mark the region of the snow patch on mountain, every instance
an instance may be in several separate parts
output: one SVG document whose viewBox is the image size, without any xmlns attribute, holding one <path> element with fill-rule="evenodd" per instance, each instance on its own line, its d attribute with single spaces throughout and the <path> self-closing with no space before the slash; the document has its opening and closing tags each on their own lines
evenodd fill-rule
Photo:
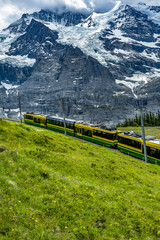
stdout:
<svg viewBox="0 0 160 240">
<path fill-rule="evenodd" d="M 159 25 L 160 25 L 160 7 L 156 6 L 150 6 L 146 4 L 141 2 L 141 3 L 136 4 L 132 5 L 135 9 L 143 13 L 144 14 L 148 15 L 148 18 L 154 22 L 155 23 Z"/>
<path fill-rule="evenodd" d="M 102 65 L 107 66 L 109 61 L 110 62 L 118 63 L 121 60 L 116 56 L 111 54 L 111 52 L 105 50 L 104 45 L 100 38 L 103 33 L 104 29 L 108 26 L 109 29 L 109 22 L 116 17 L 112 14 L 119 10 L 118 9 L 121 2 L 119 1 L 118 0 L 117 4 L 114 9 L 106 13 L 101 14 L 95 13 L 93 13 L 90 17 L 91 18 L 93 23 L 92 27 L 90 27 L 90 24 L 85 21 L 84 22 L 73 27 L 67 27 L 67 28 L 62 26 L 57 29 L 59 33 L 59 37 L 57 41 L 62 44 L 72 45 L 73 47 L 77 47 L 81 49 L 87 56 L 90 56 L 98 60 Z M 47 24 L 47 25 L 50 29 L 55 30 L 54 25 L 51 23 Z M 89 22 L 91 20 L 88 18 Z"/>
<path fill-rule="evenodd" d="M 62 44 L 71 45 L 76 48 L 77 47 L 81 49 L 85 55 L 93 57 L 93 58 L 98 60 L 102 65 L 107 66 L 109 61 L 117 63 L 121 60 L 116 56 L 112 55 L 111 52 L 105 50 L 103 43 L 99 38 L 101 34 L 100 33 L 97 29 L 87 29 L 77 26 L 71 29 L 70 28 L 72 27 L 66 28 L 68 29 L 64 28 L 59 29 L 59 35 L 58 42 Z M 72 35 L 71 33 L 72 31 Z"/>
<path fill-rule="evenodd" d="M 5 88 L 6 90 L 6 94 L 8 97 L 10 90 L 20 87 L 18 86 L 20 85 L 15 85 L 11 84 L 7 79 L 5 82 L 1 81 L 1 85 L 0 88 Z"/>
<path fill-rule="evenodd" d="M 119 58 L 119 57 L 104 48 L 104 43 L 99 39 L 103 34 L 104 30 L 110 30 L 110 21 L 115 22 L 119 12 L 125 9 L 125 5 L 121 5 L 120 0 L 115 7 L 110 11 L 106 13 L 94 13 L 85 20 L 84 22 L 73 27 L 66 27 L 68 28 L 62 26 L 58 27 L 59 37 L 58 42 L 62 44 L 70 45 L 80 48 L 83 52 L 85 54 L 94 58 L 98 60 L 102 65 L 107 66 L 108 62 L 113 63 L 117 63 L 123 60 Z M 160 38 L 159 34 L 154 34 L 154 41 L 151 42 L 139 41 L 123 35 L 125 34 L 119 29 L 124 23 L 124 19 L 119 22 L 117 22 L 116 26 L 117 28 L 110 31 L 105 38 L 111 40 L 118 39 L 118 41 L 129 44 L 136 44 L 140 46 L 144 46 L 150 48 L 159 48 Z M 141 55 L 144 57 L 150 58 L 150 60 L 153 55 L 153 60 L 158 61 L 158 57 L 154 54 L 152 55 L 145 52 Z M 119 51 L 126 56 L 130 53 L 119 49 L 115 49 L 115 53 Z M 55 27 L 53 23 L 46 25 L 53 30 L 55 30 Z"/>
<path fill-rule="evenodd" d="M 141 83 L 146 84 L 148 81 L 148 79 L 145 73 L 144 75 L 140 73 L 136 73 L 131 77 L 127 77 L 123 80 L 116 80 L 116 83 L 119 84 L 125 85 L 126 87 L 130 88 L 135 98 L 139 98 L 138 97 L 135 92 L 134 89 L 139 86 L 143 84 Z"/>
<path fill-rule="evenodd" d="M 145 52 L 147 51 L 145 49 L 141 54 L 140 52 L 140 56 L 150 59 L 156 62 L 159 62 L 160 61 L 159 56 L 158 58 L 154 52 L 153 54 L 153 52 L 149 54 L 150 53 Z"/>
<path fill-rule="evenodd" d="M 151 71 L 144 74 L 143 74 L 140 72 L 136 72 L 133 76 L 129 77 L 125 77 L 125 79 L 123 80 L 118 80 L 117 78 L 116 83 L 116 84 L 120 84 L 124 85 L 129 88 L 130 88 L 135 98 L 139 98 L 138 97 L 135 90 L 137 87 L 142 86 L 146 84 L 150 81 L 151 81 L 157 77 L 157 79 L 160 75 L 160 69 L 158 69 L 152 68 Z"/>
<path fill-rule="evenodd" d="M 157 35 L 153 35 L 156 37 L 155 42 L 149 42 L 141 41 L 133 40 L 132 38 L 126 37 L 124 36 L 122 31 L 119 29 L 115 29 L 113 30 L 112 31 L 113 35 L 108 36 L 107 38 L 112 39 L 116 38 L 120 40 L 119 41 L 132 44 L 140 44 L 146 47 L 153 48 L 160 48 L 160 47 L 157 46 L 157 42 L 158 44 L 160 40 L 157 38 L 160 37 L 160 35 L 156 34 Z"/>
<path fill-rule="evenodd" d="M 36 60 L 37 59 L 34 59 L 28 58 L 27 54 L 26 56 L 16 55 L 18 56 L 11 56 L 7 54 L 12 43 L 16 41 L 18 37 L 22 35 L 22 33 L 15 33 L 17 34 L 11 33 L 10 34 L 9 29 L 5 29 L 7 30 L 2 30 L 2 32 L 0 32 L 0 40 L 1 38 L 0 47 L 0 63 L 7 64 L 11 65 L 15 67 L 19 67 L 22 68 L 26 66 L 29 67 L 31 67 L 35 64 Z"/>
<path fill-rule="evenodd" d="M 134 54 L 134 52 L 133 51 L 129 51 L 121 49 L 114 49 L 114 53 L 117 54 L 121 54 L 124 56 L 122 57 L 129 58 L 132 53 L 132 57 Z"/>
<path fill-rule="evenodd" d="M 27 54 L 26 56 L 19 56 L 21 55 L 13 56 L 9 56 L 4 53 L 0 55 L 0 63 L 12 65 L 13 67 L 17 67 L 21 68 L 26 67 L 31 67 L 35 64 L 36 60 L 37 59 L 34 59 L 28 58 Z"/>
<path fill-rule="evenodd" d="M 2 85 L 1 88 L 3 87 L 7 89 L 7 90 L 19 87 L 19 85 L 15 85 L 5 82 L 2 81 L 1 84 Z"/>
<path fill-rule="evenodd" d="M 103 35 L 104 29 L 110 29 L 110 21 L 115 22 L 116 19 L 119 13 L 125 9 L 125 5 L 121 4 L 121 1 L 118 1 L 113 9 L 106 13 L 94 13 L 88 17 L 85 21 L 75 26 L 66 26 L 66 20 L 62 18 L 61 21 L 56 21 L 50 12 L 45 16 L 45 20 L 41 17 L 42 12 L 30 14 L 24 14 L 21 19 L 10 25 L 7 30 L 1 33 L 0 34 L 1 43 L 0 44 L 0 62 L 3 63 L 5 62 L 14 66 L 23 67 L 25 66 L 32 67 L 36 61 L 35 59 L 31 59 L 27 56 L 9 56 L 5 53 L 7 53 L 11 45 L 17 38 L 26 32 L 22 32 L 23 26 L 25 31 L 27 27 L 30 23 L 33 18 L 37 21 L 39 21 L 52 30 L 56 30 L 59 34 L 58 42 L 65 45 L 71 45 L 76 48 L 77 47 L 81 49 L 85 55 L 90 56 L 94 58 L 100 62 L 104 66 L 108 66 L 108 63 L 118 63 L 123 60 L 118 56 L 112 52 L 105 49 L 104 42 L 99 38 Z M 124 35 L 124 33 L 119 29 L 122 25 L 124 20 L 116 22 L 116 29 L 112 29 L 112 31 L 105 37 L 111 40 L 117 39 L 121 42 L 132 44 L 138 44 L 146 47 L 153 48 L 159 48 L 158 44 L 160 43 L 160 37 L 158 34 L 154 34 L 155 40 L 154 42 L 150 42 L 138 41 Z M 142 9 L 149 12 L 153 13 L 148 6 L 142 4 L 140 5 L 136 5 L 140 8 L 136 10 Z M 115 49 L 114 53 L 120 53 L 126 58 L 128 55 L 130 53 L 119 49 Z M 143 57 L 151 58 L 152 55 L 146 52 L 142 53 Z M 153 54 L 154 59 L 152 60 L 158 61 L 157 55 Z M 17 33 L 14 34 L 15 28 Z"/>
</svg>

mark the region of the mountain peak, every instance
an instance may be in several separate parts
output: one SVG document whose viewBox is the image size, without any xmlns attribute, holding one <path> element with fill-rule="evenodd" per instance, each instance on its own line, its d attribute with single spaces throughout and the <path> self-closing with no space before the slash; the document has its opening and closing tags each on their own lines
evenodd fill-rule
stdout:
<svg viewBox="0 0 160 240">
<path fill-rule="evenodd" d="M 119 114 L 117 110 L 123 111 L 124 116 L 129 115 L 129 111 L 134 110 L 133 101 L 146 91 L 150 99 L 150 104 L 151 108 L 158 109 L 159 103 L 155 98 L 159 99 L 160 50 L 160 26 L 154 22 L 159 18 L 158 8 L 152 7 L 142 4 L 136 7 L 121 4 L 119 1 L 111 11 L 103 13 L 93 13 L 89 16 L 80 13 L 72 12 L 65 12 L 61 13 L 57 11 L 43 10 L 29 14 L 23 14 L 21 19 L 10 25 L 7 31 L 0 34 L 0 81 L 3 83 L 8 80 L 12 81 L 16 85 L 23 82 L 19 87 L 27 100 L 23 109 L 31 111 L 30 106 L 35 106 L 32 111 L 40 112 L 42 105 L 46 107 L 46 114 L 50 113 L 51 109 L 55 114 L 59 113 L 59 107 L 58 103 L 59 97 L 65 94 L 68 102 L 68 116 L 75 116 L 79 114 L 89 118 L 99 119 L 106 118 L 106 114 L 112 114 L 110 110 L 115 108 L 114 114 L 119 120 Z M 4 91 L 5 102 L 8 102 L 8 95 L 5 95 L 4 84 L 0 84 L 0 89 Z M 6 93 L 12 95 L 12 89 Z"/>
<path fill-rule="evenodd" d="M 43 9 L 38 12 L 33 13 L 31 16 L 38 20 L 48 22 L 52 22 L 65 26 L 73 26 L 78 24 L 84 20 L 84 19 L 89 16 L 81 13 L 75 12 L 69 12 L 60 13 L 56 11 L 45 10 Z"/>
</svg>

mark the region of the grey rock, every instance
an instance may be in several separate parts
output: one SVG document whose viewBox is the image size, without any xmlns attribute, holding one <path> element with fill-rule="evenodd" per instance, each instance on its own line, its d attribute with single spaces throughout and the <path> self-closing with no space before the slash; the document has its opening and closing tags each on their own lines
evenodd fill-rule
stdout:
<svg viewBox="0 0 160 240">
<path fill-rule="evenodd" d="M 5 54 L 9 57 L 26 56 L 30 59 L 36 59 L 35 63 L 30 66 L 15 66 L 6 62 L 0 62 L 0 106 L 5 108 L 6 114 L 10 117 L 15 117 L 18 113 L 18 102 L 17 91 L 20 92 L 21 98 L 22 112 L 34 112 L 49 115 L 57 115 L 62 116 L 61 98 L 65 97 L 65 111 L 66 117 L 93 123 L 107 125 L 112 125 L 124 120 L 125 117 L 132 117 L 138 112 L 137 105 L 137 97 L 147 99 L 146 104 L 147 111 L 157 112 L 160 108 L 160 79 L 157 74 L 148 81 L 142 80 L 135 80 L 134 75 L 138 73 L 149 78 L 148 72 L 160 71 L 160 51 L 158 37 L 160 38 L 160 26 L 148 18 L 148 16 L 127 5 L 115 13 L 114 18 L 102 31 L 99 40 L 103 45 L 106 52 L 120 60 L 116 62 L 108 58 L 106 66 L 96 59 L 84 53 L 83 49 L 67 44 L 62 44 L 59 40 L 59 34 L 58 30 L 52 30 L 47 26 L 46 22 L 51 23 L 61 24 L 66 27 L 73 26 L 80 23 L 81 27 L 88 22 L 88 28 L 92 28 L 96 27 L 92 14 L 88 19 L 86 15 L 75 13 L 67 13 L 59 14 L 43 10 L 37 13 L 30 14 L 23 14 L 22 18 L 9 26 L 7 29 L 11 34 L 18 33 L 19 37 L 12 42 L 9 49 Z M 133 41 L 127 42 L 118 37 L 114 37 L 114 30 L 121 31 L 123 37 L 129 38 Z M 6 37 L 1 37 L 0 45 L 4 43 Z M 143 42 L 156 44 L 155 46 L 143 44 Z M 128 79 L 129 85 L 122 83 Z M 151 8 L 152 11 L 158 11 L 158 9 Z M 156 59 L 152 58 L 153 53 Z M 131 52 L 127 56 L 126 52 Z M 133 84 L 133 88 L 129 86 Z"/>
</svg>

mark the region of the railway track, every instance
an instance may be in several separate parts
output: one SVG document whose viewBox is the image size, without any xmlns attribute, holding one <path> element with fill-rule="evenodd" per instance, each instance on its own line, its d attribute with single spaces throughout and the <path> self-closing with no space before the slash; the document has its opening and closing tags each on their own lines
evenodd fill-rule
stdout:
<svg viewBox="0 0 160 240">
<path fill-rule="evenodd" d="M 87 141 L 83 139 L 68 135 L 65 136 L 72 138 L 76 140 L 80 140 L 79 141 L 87 143 L 93 145 L 98 146 L 98 147 L 107 149 L 111 151 L 119 153 L 125 156 L 126 156 L 126 154 L 122 152 L 117 149 L 111 148 L 104 146 L 91 142 Z M 22 121 L 22 123 L 19 121 L 21 120 L 13 119 L 3 118 L 3 120 L 8 121 L 14 122 L 24 124 L 30 126 L 32 125 L 29 125 L 23 122 L 25 121 Z M 57 132 L 49 129 L 43 128 L 42 128 L 43 130 L 48 131 L 54 132 L 58 134 L 65 135 L 64 133 Z M 144 161 L 138 158 L 136 158 L 132 156 L 128 155 L 129 156 L 133 158 L 138 160 L 142 161 Z M 36 128 L 38 127 L 32 126 L 34 128 Z"/>
</svg>

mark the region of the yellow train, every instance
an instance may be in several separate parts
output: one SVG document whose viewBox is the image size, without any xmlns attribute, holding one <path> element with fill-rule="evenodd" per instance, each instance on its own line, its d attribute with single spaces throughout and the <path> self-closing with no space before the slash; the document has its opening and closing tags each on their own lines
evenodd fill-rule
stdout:
<svg viewBox="0 0 160 240">
<path fill-rule="evenodd" d="M 136 134 L 132 132 L 125 133 L 121 133 L 121 131 L 116 129 L 104 129 L 86 125 L 75 121 L 75 120 L 66 119 L 66 130 L 67 134 L 73 136 L 108 147 L 116 148 L 123 152 L 127 154 L 144 160 L 143 146 L 143 142 L 141 136 Z M 64 133 L 64 122 L 63 118 L 38 115 L 31 113 L 24 113 L 24 121 L 25 123 L 59 132 Z M 160 165 L 160 140 L 153 139 L 146 141 L 147 153 L 148 162 Z"/>
</svg>

